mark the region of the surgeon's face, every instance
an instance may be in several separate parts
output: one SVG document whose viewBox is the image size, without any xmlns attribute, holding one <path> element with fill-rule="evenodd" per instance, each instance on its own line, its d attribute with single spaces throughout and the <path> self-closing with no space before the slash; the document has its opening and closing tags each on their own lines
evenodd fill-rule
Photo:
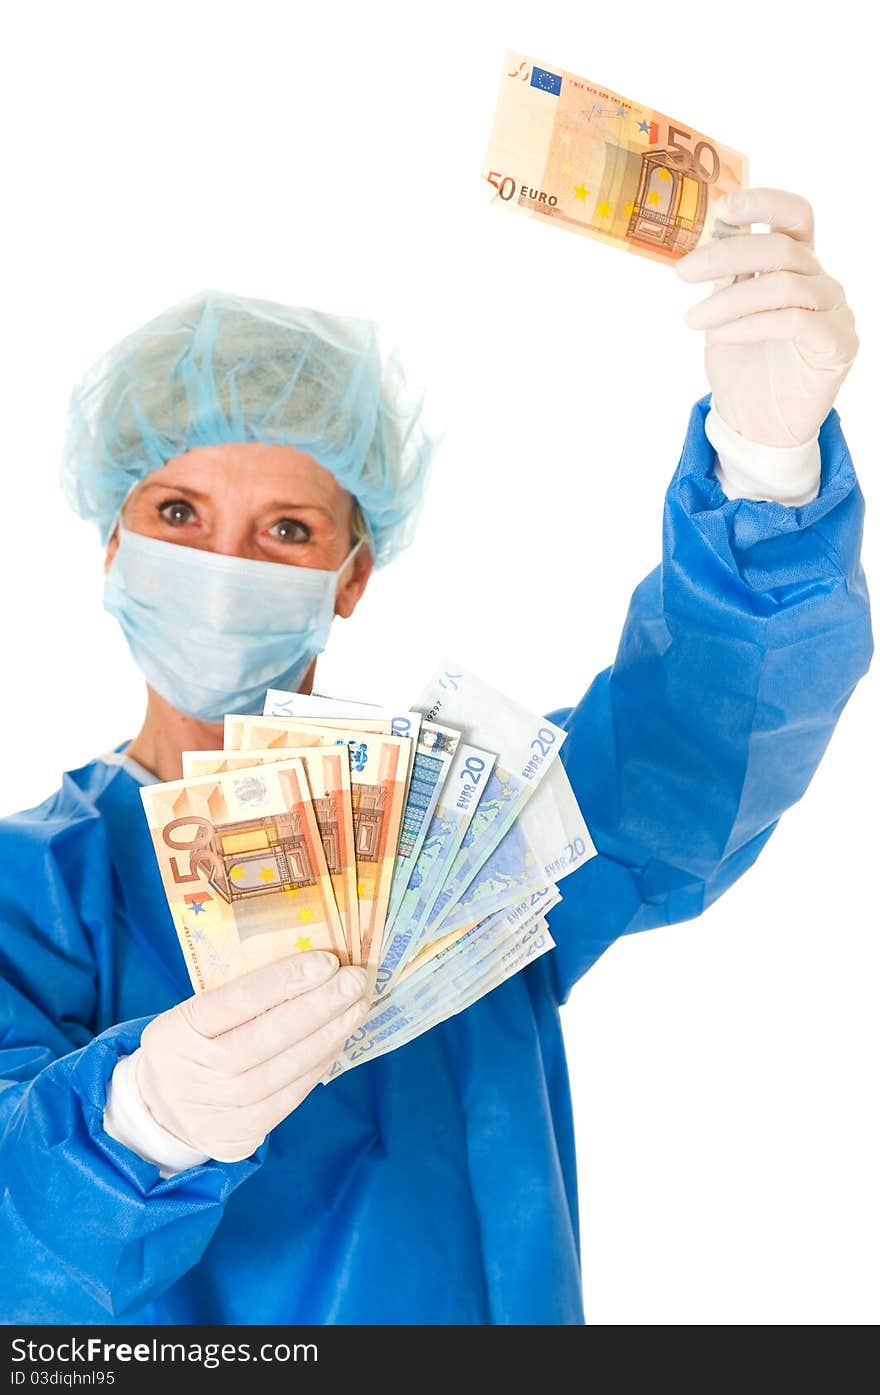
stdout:
<svg viewBox="0 0 880 1395">
<path fill-rule="evenodd" d="M 165 541 L 239 557 L 328 570 L 337 570 L 354 545 L 355 501 L 331 473 L 306 454 L 290 446 L 250 443 L 197 447 L 171 459 L 143 479 L 123 506 L 122 523 L 126 529 Z M 361 547 L 339 582 L 336 613 L 346 617 L 353 612 L 373 568 L 367 545 Z M 107 545 L 105 571 L 117 551 L 118 539 L 115 532 Z"/>
</svg>

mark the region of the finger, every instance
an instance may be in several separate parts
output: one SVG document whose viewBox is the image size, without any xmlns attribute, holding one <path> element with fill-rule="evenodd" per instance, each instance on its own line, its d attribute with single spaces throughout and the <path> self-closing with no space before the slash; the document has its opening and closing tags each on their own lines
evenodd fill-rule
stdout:
<svg viewBox="0 0 880 1395">
<path fill-rule="evenodd" d="M 190 1024 L 200 1035 L 210 1038 L 216 1037 L 261 1014 L 322 984 L 338 972 L 339 964 L 337 957 L 326 951 L 308 951 L 259 967 L 215 989 L 207 990 L 181 1005 Z"/>
<path fill-rule="evenodd" d="M 821 274 L 822 268 L 811 247 L 782 233 L 745 233 L 716 242 L 708 242 L 676 262 L 676 271 L 681 279 L 689 283 L 719 280 L 732 275 L 753 275 L 785 270 L 806 275 Z"/>
<path fill-rule="evenodd" d="M 371 1006 L 366 999 L 360 998 L 346 1009 L 342 1014 L 323 1024 L 308 1036 L 235 1078 L 230 1088 L 229 1102 L 240 1107 L 256 1106 L 295 1083 L 301 1076 L 306 1075 L 322 1063 L 329 1064 L 337 1056 L 347 1040 L 362 1024 L 368 1015 Z"/>
<path fill-rule="evenodd" d="M 829 312 L 816 312 L 800 309 L 783 309 L 763 312 L 732 321 L 707 333 L 707 344 L 741 344 L 775 341 L 791 341 L 816 366 L 827 368 L 847 367 L 853 362 L 858 346 L 851 314 L 846 307 Z"/>
<path fill-rule="evenodd" d="M 845 303 L 843 287 L 828 276 L 804 276 L 788 271 L 768 273 L 758 278 L 750 278 L 738 284 L 721 289 L 691 308 L 686 315 L 686 322 L 691 328 L 704 330 L 713 329 L 732 320 L 765 311 L 787 308 L 799 308 L 815 311 L 830 311 Z"/>
<path fill-rule="evenodd" d="M 717 201 L 714 211 L 717 218 L 733 226 L 747 226 L 753 223 L 762 223 L 801 242 L 812 243 L 814 238 L 814 219 L 812 207 L 802 196 L 786 191 L 770 188 L 745 188 L 727 193 Z"/>
<path fill-rule="evenodd" d="M 356 1002 L 364 999 L 367 983 L 366 971 L 357 966 L 346 966 L 322 984 L 232 1029 L 214 1040 L 205 1058 L 205 1064 L 225 1075 L 232 1076 L 247 1072 L 303 1041 L 326 1024 L 332 1024 Z"/>
</svg>

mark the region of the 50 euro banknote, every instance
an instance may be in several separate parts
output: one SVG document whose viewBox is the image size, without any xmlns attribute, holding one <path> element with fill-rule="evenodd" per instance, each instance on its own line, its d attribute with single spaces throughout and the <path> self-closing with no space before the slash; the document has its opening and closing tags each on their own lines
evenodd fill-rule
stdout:
<svg viewBox="0 0 880 1395">
<path fill-rule="evenodd" d="M 495 190 L 492 203 L 660 262 L 673 263 L 713 235 L 715 204 L 722 195 L 743 186 L 749 178 L 746 157 L 685 123 L 556 66 L 540 63 L 521 53 L 508 51 L 504 58 L 496 109 L 482 175 Z"/>
<path fill-rule="evenodd" d="M 297 759 L 303 763 L 333 890 L 345 937 L 348 961 L 357 964 L 360 952 L 359 916 L 350 773 L 348 754 L 344 747 L 334 746 L 297 747 Z M 290 749 L 271 749 L 246 751 L 202 751 L 182 752 L 182 771 L 184 779 L 227 772 L 291 759 Z"/>
<path fill-rule="evenodd" d="M 295 758 L 275 763 L 142 787 L 141 796 L 166 897 L 194 988 L 198 991 L 215 987 L 250 970 L 306 949 L 328 949 L 346 963 L 348 952 L 303 763 Z"/>
<path fill-rule="evenodd" d="M 404 807 L 412 739 L 369 731 L 362 725 L 347 730 L 331 726 L 312 726 L 297 718 L 229 715 L 225 719 L 224 750 L 290 749 L 326 745 L 348 746 L 349 752 L 360 937 L 360 950 L 357 962 L 371 970 L 373 978 L 378 967 L 383 931 L 390 896 L 396 853 Z"/>
</svg>

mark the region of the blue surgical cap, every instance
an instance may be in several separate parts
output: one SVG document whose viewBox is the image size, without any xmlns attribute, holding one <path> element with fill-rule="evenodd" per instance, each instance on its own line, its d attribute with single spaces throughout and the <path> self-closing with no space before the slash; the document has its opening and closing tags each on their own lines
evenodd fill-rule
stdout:
<svg viewBox="0 0 880 1395">
<path fill-rule="evenodd" d="M 422 425 L 422 401 L 410 398 L 396 351 L 381 355 L 375 322 L 207 290 L 174 306 L 123 339 L 92 366 L 71 393 L 62 463 L 62 488 L 79 515 L 97 521 L 106 539 L 132 486 L 173 457 L 198 446 L 254 441 L 295 446 L 329 470 L 360 504 L 377 564 L 387 563 L 411 541 L 435 444 Z"/>
</svg>

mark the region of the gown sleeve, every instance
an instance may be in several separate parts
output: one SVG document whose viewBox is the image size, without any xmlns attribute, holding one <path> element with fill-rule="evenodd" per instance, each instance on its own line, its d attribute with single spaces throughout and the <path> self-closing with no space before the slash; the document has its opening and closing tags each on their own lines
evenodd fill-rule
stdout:
<svg viewBox="0 0 880 1395">
<path fill-rule="evenodd" d="M 559 1002 L 617 936 L 696 917 L 756 860 L 782 813 L 804 795 L 843 708 L 870 662 L 872 643 L 868 597 L 860 557 L 864 505 L 836 410 L 832 410 L 820 431 L 821 485 L 817 497 L 801 507 L 726 497 L 715 475 L 715 454 L 703 431 L 709 396 L 694 405 L 681 458 L 665 499 L 661 564 L 634 590 L 613 665 L 599 674 L 576 707 L 551 715 L 569 731 L 561 756 L 599 854 L 570 876 L 549 922 L 558 949 L 551 957 Z"/>
<path fill-rule="evenodd" d="M 0 1256 L 0 1309 L 4 1321 L 56 1321 L 59 1311 L 106 1322 L 151 1299 L 197 1263 L 220 1221 L 228 1195 L 261 1163 L 264 1149 L 242 1163 L 225 1164 L 212 1161 L 169 1178 L 104 1132 L 102 1124 L 108 1082 L 119 1056 L 135 1049 L 149 1017 L 117 1024 L 93 1036 L 96 1022 L 108 1021 L 108 1003 L 100 1001 L 113 977 L 106 970 L 113 910 L 103 819 L 84 809 L 71 813 L 71 798 L 55 797 L 55 808 L 43 808 L 0 821 Z"/>
</svg>

